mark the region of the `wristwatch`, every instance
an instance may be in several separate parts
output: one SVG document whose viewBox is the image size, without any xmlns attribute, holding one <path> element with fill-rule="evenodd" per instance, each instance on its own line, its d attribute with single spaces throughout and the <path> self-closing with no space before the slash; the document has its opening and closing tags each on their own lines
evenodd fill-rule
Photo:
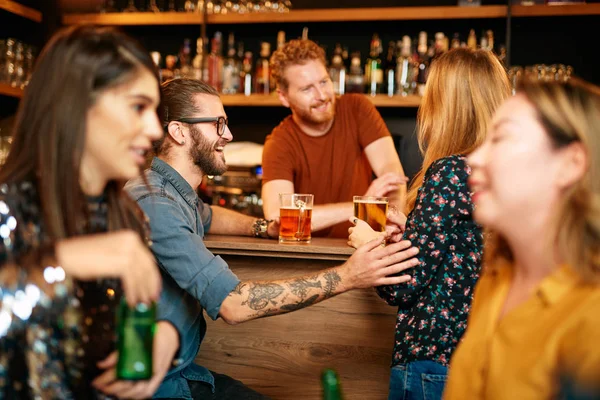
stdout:
<svg viewBox="0 0 600 400">
<path fill-rule="evenodd" d="M 268 220 L 261 218 L 259 218 L 254 221 L 252 225 L 252 234 L 254 237 L 269 238 L 268 233 L 268 224 L 274 220 Z"/>
</svg>

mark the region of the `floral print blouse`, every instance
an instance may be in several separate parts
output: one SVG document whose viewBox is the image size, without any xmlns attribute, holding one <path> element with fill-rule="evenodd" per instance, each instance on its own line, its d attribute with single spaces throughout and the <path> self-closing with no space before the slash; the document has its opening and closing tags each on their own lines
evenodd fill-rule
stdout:
<svg viewBox="0 0 600 400">
<path fill-rule="evenodd" d="M 377 292 L 387 303 L 398 307 L 392 365 L 417 361 L 433 361 L 447 366 L 453 353 L 465 330 L 474 287 L 479 275 L 482 254 L 483 238 L 481 229 L 472 219 L 473 205 L 467 184 L 470 171 L 464 156 L 454 155 L 435 161 L 427 170 L 413 209 L 407 218 L 406 228 L 403 238 L 411 241 L 420 250 L 418 257 L 422 264 L 412 270 L 412 281 L 402 284 L 377 287 Z"/>
</svg>

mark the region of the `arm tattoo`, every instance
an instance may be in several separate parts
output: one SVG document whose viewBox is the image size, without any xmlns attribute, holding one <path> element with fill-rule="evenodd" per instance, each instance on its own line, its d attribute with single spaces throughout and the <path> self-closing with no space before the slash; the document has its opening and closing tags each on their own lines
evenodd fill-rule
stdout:
<svg viewBox="0 0 600 400">
<path fill-rule="evenodd" d="M 320 281 L 310 281 L 304 278 L 297 278 L 288 284 L 293 294 L 301 298 L 302 300 L 306 298 L 309 288 L 317 288 L 319 289 L 323 287 Z"/>
<path fill-rule="evenodd" d="M 281 309 L 285 311 L 289 311 L 289 312 L 298 310 L 307 307 L 311 305 L 318 299 L 319 295 L 317 294 L 316 294 L 304 301 L 301 301 L 297 303 L 293 304 L 288 304 L 281 306 Z"/>
<path fill-rule="evenodd" d="M 339 275 L 336 271 L 329 271 L 324 274 L 325 281 L 326 281 L 324 293 L 324 298 L 328 298 L 333 296 L 336 288 L 341 281 L 341 279 Z"/>
<path fill-rule="evenodd" d="M 233 295 L 234 294 L 241 295 L 242 293 L 242 289 L 248 284 L 241 282 L 239 282 L 237 286 L 230 292 L 229 296 Z"/>
<path fill-rule="evenodd" d="M 248 304 L 248 307 L 254 310 L 262 310 L 270 304 L 277 305 L 277 301 L 274 300 L 283 293 L 284 289 L 281 285 L 273 283 L 254 283 L 250 289 L 248 299 L 247 301 L 240 303 L 243 305 Z"/>
</svg>

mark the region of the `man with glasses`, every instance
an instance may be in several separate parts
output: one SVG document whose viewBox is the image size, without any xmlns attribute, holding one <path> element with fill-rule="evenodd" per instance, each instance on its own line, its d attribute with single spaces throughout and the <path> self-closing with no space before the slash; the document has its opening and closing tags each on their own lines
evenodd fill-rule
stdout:
<svg viewBox="0 0 600 400">
<path fill-rule="evenodd" d="M 162 100 L 160 108 L 165 134 L 154 146 L 157 155 L 143 177 L 129 181 L 125 188 L 148 216 L 151 230 L 152 248 L 163 274 L 163 290 L 158 306 L 158 319 L 171 322 L 179 331 L 179 346 L 178 361 L 167 374 L 155 397 L 168 398 L 236 400 L 265 398 L 235 379 L 210 371 L 193 363 L 206 329 L 203 311 L 212 319 L 220 317 L 229 325 L 301 309 L 348 290 L 409 281 L 409 276 L 398 276 L 401 271 L 416 265 L 415 251 L 407 241 L 381 248 L 380 243 L 372 242 L 357 250 L 347 262 L 340 266 L 309 275 L 273 281 L 240 281 L 229 269 L 224 260 L 210 252 L 202 242 L 205 233 L 274 237 L 278 236 L 278 224 L 257 219 L 216 206 L 208 206 L 198 198 L 196 191 L 204 175 L 221 175 L 227 168 L 222 150 L 233 137 L 227 126 L 227 118 L 218 93 L 206 83 L 189 79 L 176 79 L 162 84 Z M 254 300 L 267 297 L 268 309 L 261 308 L 262 302 Z"/>
</svg>

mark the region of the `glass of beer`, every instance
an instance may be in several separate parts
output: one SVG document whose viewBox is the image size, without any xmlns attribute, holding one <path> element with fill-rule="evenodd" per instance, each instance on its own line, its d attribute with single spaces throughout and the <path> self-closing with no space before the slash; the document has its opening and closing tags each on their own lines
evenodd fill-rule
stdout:
<svg viewBox="0 0 600 400">
<path fill-rule="evenodd" d="M 311 222 L 313 203 L 313 194 L 280 194 L 280 224 L 279 243 L 309 243 L 311 240 Z"/>
<path fill-rule="evenodd" d="M 377 232 L 385 232 L 387 218 L 388 204 L 388 197 L 359 196 L 353 196 L 354 208 L 354 216 L 368 223 L 371 228 Z"/>
</svg>

